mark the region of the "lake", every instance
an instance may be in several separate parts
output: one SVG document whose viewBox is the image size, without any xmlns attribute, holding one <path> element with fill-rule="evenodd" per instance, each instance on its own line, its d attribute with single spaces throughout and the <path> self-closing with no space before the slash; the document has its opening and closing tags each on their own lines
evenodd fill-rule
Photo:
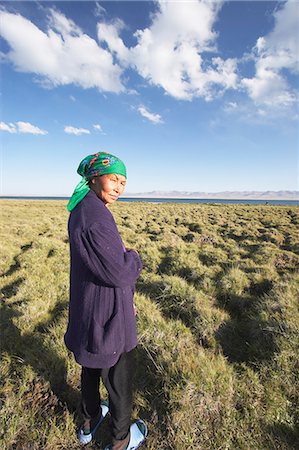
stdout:
<svg viewBox="0 0 299 450">
<path fill-rule="evenodd" d="M 180 203 L 203 204 L 241 204 L 266 205 L 264 204 L 273 205 L 278 205 L 299 206 L 299 200 L 268 200 L 246 199 L 215 199 L 207 198 L 209 199 L 186 198 L 150 198 L 128 197 L 122 197 L 117 201 L 124 202 L 140 202 L 163 203 Z M 20 197 L 8 196 L 4 196 L 0 198 L 0 199 L 23 200 L 61 200 L 65 201 L 69 200 L 69 197 L 42 197 L 44 196 L 36 197 L 26 196 Z"/>
</svg>

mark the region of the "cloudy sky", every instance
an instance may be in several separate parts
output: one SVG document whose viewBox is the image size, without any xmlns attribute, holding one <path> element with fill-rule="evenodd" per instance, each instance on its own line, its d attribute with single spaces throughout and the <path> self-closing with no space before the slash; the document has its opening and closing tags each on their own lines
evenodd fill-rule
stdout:
<svg viewBox="0 0 299 450">
<path fill-rule="evenodd" d="M 83 156 L 102 150 L 113 153 L 122 158 L 128 169 L 127 193 L 162 190 L 197 191 L 291 190 L 298 189 L 298 137 L 299 13 L 299 1 L 246 1 L 216 2 L 196 0 L 186 1 L 163 1 L 47 2 L 0 2 L 1 117 L 0 122 L 2 195 L 32 195 L 69 196 L 80 178 L 75 172 Z"/>
</svg>

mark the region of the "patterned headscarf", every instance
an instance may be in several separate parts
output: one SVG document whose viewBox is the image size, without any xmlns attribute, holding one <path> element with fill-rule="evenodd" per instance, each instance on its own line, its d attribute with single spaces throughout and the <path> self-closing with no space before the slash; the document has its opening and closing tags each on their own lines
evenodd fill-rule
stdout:
<svg viewBox="0 0 299 450">
<path fill-rule="evenodd" d="M 126 168 L 124 164 L 120 159 L 113 155 L 105 152 L 98 152 L 98 153 L 85 157 L 80 163 L 78 168 L 77 173 L 82 176 L 81 180 L 77 185 L 67 205 L 67 209 L 71 212 L 75 207 L 86 195 L 90 189 L 88 185 L 90 179 L 96 176 L 100 176 L 105 174 L 109 174 L 113 173 L 122 175 L 127 178 Z"/>
</svg>

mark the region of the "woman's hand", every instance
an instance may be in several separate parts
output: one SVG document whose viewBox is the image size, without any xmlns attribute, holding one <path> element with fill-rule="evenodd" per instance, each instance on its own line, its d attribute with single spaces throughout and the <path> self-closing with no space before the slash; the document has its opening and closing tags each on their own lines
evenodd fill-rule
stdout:
<svg viewBox="0 0 299 450">
<path fill-rule="evenodd" d="M 126 252 L 133 251 L 138 254 L 138 251 L 134 249 L 130 248 L 125 248 Z"/>
</svg>

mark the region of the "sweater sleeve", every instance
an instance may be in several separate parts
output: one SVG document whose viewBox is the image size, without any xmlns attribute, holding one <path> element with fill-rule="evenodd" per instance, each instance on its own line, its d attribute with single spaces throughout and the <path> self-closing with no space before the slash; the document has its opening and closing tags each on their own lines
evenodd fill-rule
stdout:
<svg viewBox="0 0 299 450">
<path fill-rule="evenodd" d="M 142 264 L 139 256 L 137 252 L 133 250 L 125 251 L 116 227 L 98 226 L 94 226 L 82 232 L 82 245 L 79 246 L 82 259 L 85 265 L 100 282 L 111 287 L 124 287 L 134 285 L 142 269 Z"/>
</svg>

